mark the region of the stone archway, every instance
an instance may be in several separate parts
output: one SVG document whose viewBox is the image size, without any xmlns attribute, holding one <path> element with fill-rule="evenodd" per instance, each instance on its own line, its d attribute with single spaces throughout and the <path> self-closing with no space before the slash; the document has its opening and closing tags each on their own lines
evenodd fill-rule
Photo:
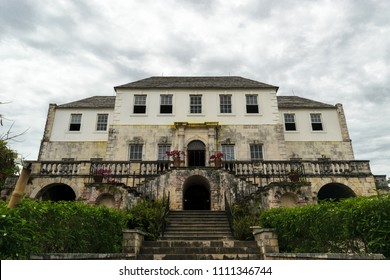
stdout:
<svg viewBox="0 0 390 280">
<path fill-rule="evenodd" d="M 187 147 L 188 161 L 188 166 L 205 166 L 206 164 L 206 147 L 205 145 L 202 141 L 198 140 L 193 140 L 195 141 L 190 142 Z"/>
<path fill-rule="evenodd" d="M 115 208 L 115 199 L 113 195 L 105 193 L 105 194 L 100 195 L 96 200 L 96 204 L 99 205 L 105 206 L 109 208 Z"/>
<path fill-rule="evenodd" d="M 339 201 L 341 199 L 346 198 L 355 197 L 356 195 L 349 187 L 340 183 L 331 183 L 324 185 L 319 191 L 317 196 L 318 200 L 318 201 L 329 200 Z"/>
<path fill-rule="evenodd" d="M 298 196 L 293 193 L 284 193 L 280 198 L 280 206 L 282 207 L 289 208 L 297 206 L 298 200 Z"/>
<path fill-rule="evenodd" d="M 198 175 L 194 175 L 186 179 L 183 185 L 183 210 L 211 210 L 211 204 L 210 185 L 208 181 L 205 177 Z"/>
<path fill-rule="evenodd" d="M 45 201 L 73 201 L 76 199 L 76 195 L 72 188 L 69 186 L 65 184 L 61 183 L 54 183 L 45 187 L 39 191 L 36 197 L 37 199 L 41 199 Z"/>
</svg>

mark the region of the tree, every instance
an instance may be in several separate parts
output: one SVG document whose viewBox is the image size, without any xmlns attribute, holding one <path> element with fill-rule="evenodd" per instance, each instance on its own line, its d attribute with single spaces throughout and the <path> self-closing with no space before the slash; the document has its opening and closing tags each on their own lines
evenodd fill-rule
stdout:
<svg viewBox="0 0 390 280">
<path fill-rule="evenodd" d="M 5 179 L 9 176 L 15 175 L 18 170 L 18 167 L 16 163 L 17 155 L 18 154 L 7 146 L 7 142 L 3 140 L 0 140 L 0 189 L 2 189 L 4 185 L 5 181 Z"/>
</svg>

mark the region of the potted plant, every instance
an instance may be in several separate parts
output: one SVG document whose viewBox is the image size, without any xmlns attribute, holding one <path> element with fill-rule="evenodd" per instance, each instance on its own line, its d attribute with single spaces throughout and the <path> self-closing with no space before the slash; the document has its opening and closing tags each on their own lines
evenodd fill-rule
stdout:
<svg viewBox="0 0 390 280">
<path fill-rule="evenodd" d="M 214 166 L 217 168 L 221 167 L 222 165 L 222 159 L 224 156 L 224 154 L 220 152 L 219 152 L 217 153 L 216 153 L 210 156 L 210 160 L 214 162 Z"/>
<path fill-rule="evenodd" d="M 293 169 L 287 174 L 289 178 L 292 182 L 298 182 L 300 178 L 300 173 L 297 171 L 299 170 Z"/>
<path fill-rule="evenodd" d="M 171 151 L 166 151 L 166 155 L 169 157 L 172 157 L 173 162 L 175 167 L 179 167 L 181 162 L 181 155 L 185 156 L 184 155 L 186 154 L 182 151 L 177 150 L 173 150 Z"/>
<path fill-rule="evenodd" d="M 101 183 L 102 182 L 104 178 L 108 178 L 111 172 L 112 171 L 108 168 L 100 167 L 98 168 L 97 168 L 93 174 L 93 176 L 94 182 L 99 183 Z"/>
</svg>

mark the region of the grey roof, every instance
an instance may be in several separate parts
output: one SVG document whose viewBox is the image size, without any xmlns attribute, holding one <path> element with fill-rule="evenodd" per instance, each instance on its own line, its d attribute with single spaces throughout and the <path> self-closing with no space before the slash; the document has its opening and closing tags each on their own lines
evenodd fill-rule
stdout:
<svg viewBox="0 0 390 280">
<path fill-rule="evenodd" d="M 69 103 L 64 104 L 57 106 L 60 108 L 114 108 L 115 104 L 115 96 L 95 96 L 91 97 L 76 101 Z"/>
<path fill-rule="evenodd" d="M 277 96 L 278 108 L 335 108 L 335 106 L 333 105 L 328 104 L 308 99 L 296 96 Z"/>
<path fill-rule="evenodd" d="M 114 108 L 115 104 L 115 96 L 95 96 L 64 104 L 57 106 L 60 108 Z M 334 105 L 327 104 L 312 100 L 296 96 L 277 96 L 278 106 L 280 108 L 335 108 Z"/>
<path fill-rule="evenodd" d="M 209 77 L 193 76 L 168 76 L 164 77 L 151 77 L 137 81 L 122 85 L 114 87 L 115 90 L 119 88 L 141 89 L 152 88 L 162 88 L 166 89 L 171 88 L 221 88 L 225 89 L 232 88 L 273 88 L 277 90 L 278 87 L 271 85 L 252 80 L 237 76 L 214 76 Z"/>
</svg>

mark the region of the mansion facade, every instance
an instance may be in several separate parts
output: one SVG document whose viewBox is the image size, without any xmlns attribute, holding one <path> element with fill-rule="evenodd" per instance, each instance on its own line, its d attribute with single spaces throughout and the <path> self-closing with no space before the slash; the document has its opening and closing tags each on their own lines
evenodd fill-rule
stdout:
<svg viewBox="0 0 390 280">
<path fill-rule="evenodd" d="M 367 196 L 376 194 L 376 181 L 370 170 L 369 161 L 355 160 L 342 104 L 332 105 L 296 96 L 277 96 L 279 87 L 240 77 L 152 77 L 115 87 L 116 96 L 95 96 L 60 105 L 50 104 L 44 133 L 37 161 L 32 162 L 32 172 L 26 193 L 28 197 L 55 200 L 82 200 L 90 204 L 102 204 L 110 207 L 125 208 L 142 196 L 154 198 L 170 197 L 170 208 L 174 210 L 224 210 L 227 204 L 250 197 L 255 198 L 262 208 L 303 205 L 330 198 L 337 199 L 362 195 Z"/>
</svg>

